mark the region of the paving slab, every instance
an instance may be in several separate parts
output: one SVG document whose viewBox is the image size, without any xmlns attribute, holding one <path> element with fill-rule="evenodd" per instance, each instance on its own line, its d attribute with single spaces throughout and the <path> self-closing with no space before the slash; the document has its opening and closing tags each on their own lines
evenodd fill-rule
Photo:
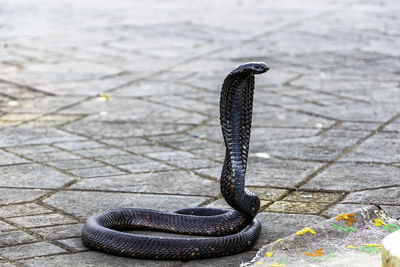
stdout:
<svg viewBox="0 0 400 267">
<path fill-rule="evenodd" d="M 65 184 L 74 180 L 73 178 L 62 173 L 44 166 L 37 164 L 26 164 L 22 165 L 15 165 L 3 167 L 0 167 L 3 175 L 9 179 L 0 179 L 0 186 L 12 187 L 29 188 L 57 188 Z"/>
<path fill-rule="evenodd" d="M 329 190 L 337 190 L 346 191 L 368 189 L 378 188 L 384 186 L 395 186 L 399 185 L 399 181 L 400 173 L 398 168 L 384 165 L 365 164 L 343 163 L 338 163 L 330 166 L 323 172 L 305 184 L 301 189 L 316 189 L 323 188 Z"/>
</svg>

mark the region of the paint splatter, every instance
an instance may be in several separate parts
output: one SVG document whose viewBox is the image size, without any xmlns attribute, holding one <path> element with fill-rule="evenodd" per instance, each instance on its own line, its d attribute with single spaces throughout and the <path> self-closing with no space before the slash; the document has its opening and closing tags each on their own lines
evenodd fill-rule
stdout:
<svg viewBox="0 0 400 267">
<path fill-rule="evenodd" d="M 342 221 L 342 220 L 346 222 L 347 226 L 349 226 L 350 227 L 352 223 L 354 223 L 358 221 L 354 218 L 354 214 L 352 213 L 343 213 L 345 214 L 341 214 L 335 217 L 337 221 Z"/>
<path fill-rule="evenodd" d="M 308 232 L 309 232 L 314 235 L 316 234 L 316 232 L 310 228 L 309 227 L 305 227 L 305 228 L 297 232 L 296 235 L 302 235 Z"/>
<path fill-rule="evenodd" d="M 304 252 L 301 254 L 311 257 L 320 257 L 325 255 L 325 254 L 322 250 L 322 248 L 318 249 L 317 249 L 312 252 Z"/>
<path fill-rule="evenodd" d="M 378 218 L 379 219 L 374 219 L 374 226 L 376 226 L 379 227 L 377 226 L 388 225 L 380 219 Z"/>
<path fill-rule="evenodd" d="M 349 231 L 354 231 L 355 233 L 356 229 L 357 228 L 351 227 L 346 227 L 345 223 L 343 221 L 343 227 L 340 226 L 336 224 L 332 223 L 331 225 L 336 228 L 340 230 L 345 231 L 347 233 L 351 232 Z"/>
<path fill-rule="evenodd" d="M 400 226 L 395 224 L 386 224 L 388 225 L 384 225 L 383 228 L 383 229 L 387 231 L 392 232 L 396 231 L 400 229 Z"/>
</svg>

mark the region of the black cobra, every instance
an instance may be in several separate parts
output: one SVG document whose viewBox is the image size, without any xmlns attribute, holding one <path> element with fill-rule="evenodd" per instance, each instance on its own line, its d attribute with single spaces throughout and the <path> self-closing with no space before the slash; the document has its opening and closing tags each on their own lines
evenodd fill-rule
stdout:
<svg viewBox="0 0 400 267">
<path fill-rule="evenodd" d="M 183 209 L 172 212 L 163 212 L 147 209 L 125 208 L 102 212 L 94 215 L 87 220 L 82 231 L 82 238 L 85 245 L 97 250 L 117 255 L 142 258 L 188 260 L 229 255 L 248 250 L 252 247 L 257 239 L 261 229 L 260 224 L 255 218 L 260 206 L 259 198 L 251 192 L 245 189 L 245 177 L 250 136 L 254 87 L 254 75 L 266 72 L 270 68 L 264 63 L 248 63 L 240 66 L 234 70 L 226 77 L 222 86 L 220 105 L 220 118 L 226 150 L 225 159 L 222 171 L 220 185 L 221 192 L 226 201 L 234 210 L 207 208 L 191 208 Z M 137 230 L 139 229 L 153 230 L 203 236 L 201 237 L 184 238 L 158 237 L 122 232 L 128 230 Z"/>
</svg>

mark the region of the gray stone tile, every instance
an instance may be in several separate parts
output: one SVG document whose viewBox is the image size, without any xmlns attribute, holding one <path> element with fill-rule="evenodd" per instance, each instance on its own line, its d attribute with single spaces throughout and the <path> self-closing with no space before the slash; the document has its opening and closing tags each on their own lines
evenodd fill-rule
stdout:
<svg viewBox="0 0 400 267">
<path fill-rule="evenodd" d="M 5 151 L 0 150 L 0 159 L 1 165 L 7 165 L 12 164 L 21 163 L 30 162 L 25 159 L 21 158 L 20 158 L 12 154 L 4 152 Z"/>
<path fill-rule="evenodd" d="M 17 224 L 27 228 L 45 226 L 70 223 L 75 223 L 76 221 L 69 218 L 65 216 L 58 214 L 44 214 L 42 215 L 36 215 L 21 217 L 9 218 L 9 220 Z"/>
<path fill-rule="evenodd" d="M 113 120 L 105 121 L 92 121 L 80 121 L 63 127 L 68 130 L 96 138 L 100 139 L 103 138 L 119 138 L 148 135 L 169 134 L 186 130 L 190 127 L 186 125 L 147 123 L 139 123 L 135 121 L 117 121 Z M 198 119 L 199 122 L 203 119 Z M 171 118 L 171 122 L 173 121 Z"/>
<path fill-rule="evenodd" d="M 188 86 L 181 85 L 179 84 L 175 84 L 170 81 L 168 81 L 155 79 L 150 81 L 140 81 L 131 85 L 123 87 L 114 91 L 113 90 L 113 94 L 117 96 L 149 96 L 156 95 L 154 96 L 163 95 L 167 95 L 188 91 Z"/>
<path fill-rule="evenodd" d="M 271 186 L 286 187 L 293 188 L 297 184 L 310 175 L 323 165 L 323 163 L 303 162 L 302 161 L 288 160 L 267 159 L 256 157 L 250 157 L 248 165 L 248 170 L 246 176 L 246 184 L 249 186 L 264 186 L 262 187 Z"/>
<path fill-rule="evenodd" d="M 56 188 L 61 186 L 73 180 L 72 178 L 62 173 L 46 167 L 36 164 L 26 164 L 22 165 L 17 165 L 4 167 L 0 167 L 3 177 L 6 177 L 8 179 L 0 179 L 0 186 L 15 187 L 28 187 L 51 188 Z"/>
<path fill-rule="evenodd" d="M 219 195 L 219 185 L 215 182 L 181 171 L 169 171 L 167 172 L 163 172 L 129 175 L 100 178 L 84 180 L 70 187 L 72 189 L 97 190 L 122 191 L 131 192 L 156 193 L 160 194 L 164 193 L 173 194 L 185 194 L 189 195 L 214 196 Z"/>
<path fill-rule="evenodd" d="M 169 166 L 163 163 L 155 161 L 150 160 L 137 163 L 132 164 L 120 165 L 117 166 L 132 173 L 133 173 L 154 172 L 172 170 L 176 169 L 175 167 Z"/>
<path fill-rule="evenodd" d="M 326 216 L 330 218 L 338 215 L 343 213 L 347 213 L 352 212 L 356 210 L 366 206 L 366 204 L 344 204 L 340 203 L 330 208 L 322 214 L 322 215 Z"/>
<path fill-rule="evenodd" d="M 50 162 L 46 162 L 47 164 L 55 167 L 61 169 L 66 170 L 77 169 L 86 168 L 101 167 L 105 166 L 105 165 L 99 162 L 93 160 L 87 159 L 71 159 L 73 160 L 54 161 Z"/>
<path fill-rule="evenodd" d="M 19 104 L 15 106 L 8 106 L 4 109 L 8 112 L 17 113 L 26 113 L 43 114 L 47 113 L 54 112 L 63 107 L 69 105 L 76 103 L 83 99 L 83 97 L 65 96 L 61 97 L 51 96 L 44 96 L 37 98 L 33 101 L 24 99 L 18 101 Z"/>
<path fill-rule="evenodd" d="M 36 189 L 28 189 L 6 188 L 0 188 L 0 204 L 8 204 L 24 202 L 28 201 L 32 201 L 48 193 L 49 192 L 48 190 Z"/>
<path fill-rule="evenodd" d="M 39 242 L 37 243 L 33 243 L 20 245 L 9 247 L 1 248 L 0 251 L 1 254 L 8 259 L 13 260 L 28 258 L 32 257 L 36 257 L 55 254 L 66 252 L 66 251 L 54 245 L 44 242 Z"/>
<path fill-rule="evenodd" d="M 104 147 L 104 145 L 100 143 L 92 141 L 81 141 L 79 142 L 71 142 L 55 143 L 54 146 L 68 150 L 74 151 L 72 150 L 90 149 Z"/>
<path fill-rule="evenodd" d="M 126 174 L 128 173 L 117 169 L 110 166 L 105 166 L 103 167 L 86 168 L 71 170 L 67 171 L 79 177 L 86 178 L 99 177 L 115 175 L 121 175 Z"/>
<path fill-rule="evenodd" d="M 341 203 L 345 204 L 350 203 L 358 203 L 356 204 L 362 203 L 366 204 L 373 203 L 381 205 L 400 205 L 400 192 L 399 187 L 395 187 L 391 188 L 386 188 L 355 192 L 350 193 Z"/>
<path fill-rule="evenodd" d="M 307 189 L 318 190 L 322 189 L 327 190 L 337 190 L 346 191 L 367 189 L 371 189 L 383 186 L 391 186 L 400 185 L 399 179 L 400 173 L 398 168 L 381 165 L 360 164 L 344 163 L 338 163 L 332 165 L 328 168 L 301 187 L 303 189 Z M 375 183 L 379 180 L 379 184 Z"/>
<path fill-rule="evenodd" d="M 13 267 L 16 266 L 12 264 L 7 262 L 0 262 L 0 266 L 3 267 Z"/>
<path fill-rule="evenodd" d="M 194 155 L 187 152 L 181 151 L 173 151 L 169 152 L 162 152 L 150 153 L 146 153 L 146 155 L 152 158 L 153 158 L 165 161 L 179 160 L 184 159 L 191 158 L 195 158 L 195 156 Z"/>
<path fill-rule="evenodd" d="M 67 225 L 47 226 L 38 228 L 34 228 L 30 229 L 32 231 L 42 236 L 46 239 L 48 240 L 63 239 L 75 237 L 80 237 L 83 225 L 84 224 L 65 224 Z"/>
<path fill-rule="evenodd" d="M 77 237 L 79 238 L 72 238 L 56 240 L 59 242 L 63 244 L 77 252 L 87 251 L 90 249 L 83 245 L 81 237 Z"/>
<path fill-rule="evenodd" d="M 25 157 L 38 162 L 46 162 L 46 163 L 50 161 L 69 160 L 74 159 L 80 159 L 81 157 L 77 155 L 70 153 L 62 151 L 57 151 L 59 152 L 43 153 L 33 154 L 25 155 Z"/>
<path fill-rule="evenodd" d="M 155 262 L 154 261 L 135 259 L 119 257 L 98 252 L 90 251 L 91 252 L 86 252 L 70 254 L 66 255 L 60 255 L 26 260 L 21 262 L 23 266 L 36 267 L 70 266 L 72 265 L 88 267 L 91 266 L 105 266 L 103 267 L 112 266 L 124 267 L 131 266 L 142 266 L 144 267 L 149 266 L 154 266 Z M 175 266 L 177 262 L 169 261 L 156 261 L 157 266 L 164 267 Z"/>
<path fill-rule="evenodd" d="M 82 140 L 83 138 L 76 135 L 70 134 L 63 131 L 58 130 L 54 128 L 29 128 L 20 127 L 16 128 L 9 128 L 5 129 L 0 132 L 0 143 L 2 147 L 21 145 L 44 144 L 49 144 L 53 142 L 67 141 L 78 140 Z"/>
<path fill-rule="evenodd" d="M 109 147 L 105 148 L 93 148 L 91 149 L 77 150 L 73 152 L 88 158 L 105 157 L 120 156 L 126 156 L 130 154 L 126 152 L 118 149 L 112 148 L 107 148 Z"/>
<path fill-rule="evenodd" d="M 400 132 L 400 121 L 399 119 L 397 120 L 393 123 L 387 125 L 384 129 L 386 132 L 386 130 L 389 131 L 395 131 Z"/>
<path fill-rule="evenodd" d="M 53 212 L 50 210 L 45 208 L 34 203 L 28 203 L 26 204 L 19 204 L 15 205 L 1 206 L 0 209 L 0 217 L 6 218 L 9 217 L 21 216 L 34 215 L 48 213 Z"/>
<path fill-rule="evenodd" d="M 111 165 L 122 165 L 135 164 L 139 164 L 149 162 L 151 162 L 152 161 L 148 159 L 140 156 L 130 155 L 128 155 L 126 156 L 105 157 L 99 157 L 95 159 L 106 163 L 107 163 Z"/>
<path fill-rule="evenodd" d="M 396 134 L 378 133 L 378 134 L 366 140 L 361 144 L 344 157 L 339 160 L 343 162 L 347 161 L 366 162 L 380 162 L 387 163 L 396 162 L 400 162 L 400 135 Z"/>
<path fill-rule="evenodd" d="M 117 138 L 115 139 L 102 139 L 102 142 L 112 145 L 122 147 L 134 146 L 145 145 L 151 145 L 155 146 L 157 144 L 148 141 L 144 139 L 140 138 Z"/>
<path fill-rule="evenodd" d="M 11 231 L 13 232 L 0 233 L 0 247 L 12 246 L 15 245 L 27 243 L 30 243 L 39 240 L 33 236 L 21 231 Z"/>
<path fill-rule="evenodd" d="M 327 161 L 332 160 L 337 156 L 346 148 L 354 144 L 359 138 L 341 137 L 319 136 L 314 137 L 271 141 L 266 142 L 252 143 L 251 147 L 253 152 L 266 152 L 271 155 L 269 156 L 287 159 L 314 160 L 318 161 L 322 160 Z"/>
<path fill-rule="evenodd" d="M 183 168 L 189 170 L 193 170 L 202 168 L 215 167 L 220 167 L 221 165 L 221 163 L 217 163 L 213 161 L 203 158 L 189 158 L 187 159 L 173 160 L 167 163 L 173 164 L 181 168 Z"/>
<path fill-rule="evenodd" d="M 187 207 L 194 207 L 209 199 L 210 198 L 204 197 L 180 196 L 143 194 L 121 193 L 98 192 L 82 191 L 63 191 L 55 194 L 44 201 L 46 203 L 78 217 L 84 219 L 97 212 L 113 209 L 129 207 L 132 208 L 145 208 L 159 210 L 169 211 Z M 93 205 L 93 199 L 96 199 L 96 205 Z"/>
<path fill-rule="evenodd" d="M 26 146 L 22 146 L 8 147 L 7 149 L 8 151 L 23 155 L 39 153 L 47 153 L 52 152 L 56 152 L 60 151 L 56 148 L 49 145 L 28 145 Z"/>
<path fill-rule="evenodd" d="M 31 64 L 27 64 L 23 70 L 8 77 L 8 79 L 18 83 L 28 80 L 32 83 L 45 83 L 71 81 L 78 80 L 99 78 L 105 75 L 109 75 L 118 72 L 119 70 L 110 66 L 104 66 L 99 64 L 76 60 L 70 60 L 51 64 L 48 62 L 37 63 Z"/>
<path fill-rule="evenodd" d="M 17 228 L 2 221 L 0 221 L 0 231 L 16 230 Z"/>
<path fill-rule="evenodd" d="M 153 145 L 141 145 L 124 147 L 125 150 L 132 152 L 136 154 L 142 154 L 160 152 L 170 152 L 177 151 L 169 147 L 163 146 L 156 144 Z"/>
<path fill-rule="evenodd" d="M 94 96 L 99 94 L 112 88 L 116 87 L 136 78 L 138 75 L 130 74 L 125 75 L 114 76 L 116 77 L 111 76 L 105 79 L 86 80 L 76 81 L 71 81 L 51 83 L 43 83 L 34 85 L 41 90 L 59 95 L 77 95 Z"/>
<path fill-rule="evenodd" d="M 13 152 L 17 154 L 24 155 L 40 153 L 47 153 L 56 152 L 60 151 L 60 150 L 54 147 L 47 145 L 26 145 L 28 146 L 23 146 L 7 147 L 7 151 Z"/>
<path fill-rule="evenodd" d="M 158 136 L 150 137 L 151 140 L 157 144 L 161 144 L 170 146 L 181 150 L 190 151 L 201 148 L 206 147 L 211 147 L 215 145 L 215 143 L 209 141 L 209 139 L 218 139 L 218 143 L 222 143 L 222 135 L 220 130 L 218 126 L 212 125 L 213 126 L 201 124 L 195 126 L 190 132 L 189 134 L 185 133 L 180 134 L 176 134 Z M 158 150 L 153 152 L 159 152 Z"/>
<path fill-rule="evenodd" d="M 336 128 L 350 131 L 361 131 L 359 130 L 367 131 L 371 131 L 377 129 L 380 125 L 380 123 L 362 122 L 343 122 Z"/>
<path fill-rule="evenodd" d="M 79 113 L 88 114 L 98 114 L 101 112 L 107 112 L 107 115 L 102 117 L 100 115 L 93 117 L 104 121 L 117 121 L 121 122 L 129 120 L 139 122 L 168 123 L 172 122 L 177 123 L 198 123 L 205 119 L 205 116 L 176 109 L 136 99 L 118 98 L 114 98 L 109 101 L 99 101 L 96 99 L 84 102 L 70 109 L 64 110 L 63 113 L 70 114 L 75 114 Z M 85 119 L 77 123 L 73 123 L 72 125 L 81 125 L 81 123 L 85 121 Z M 131 109 L 134 105 L 135 109 Z M 114 124 L 117 126 L 118 122 Z M 77 130 L 75 127 L 73 129 Z"/>
</svg>

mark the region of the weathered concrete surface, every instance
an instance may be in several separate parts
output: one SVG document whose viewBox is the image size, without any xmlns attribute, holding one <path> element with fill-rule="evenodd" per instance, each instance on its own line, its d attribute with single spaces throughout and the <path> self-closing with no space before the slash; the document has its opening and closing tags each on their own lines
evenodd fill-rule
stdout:
<svg viewBox="0 0 400 267">
<path fill-rule="evenodd" d="M 350 211 L 372 202 L 383 205 L 395 218 L 400 215 L 397 189 L 400 185 L 400 60 L 399 1 L 316 1 L 210 1 L 96 1 L 2 0 L 0 8 L 0 266 L 128 266 L 234 266 L 251 259 L 260 246 L 341 212 Z M 262 197 L 262 210 L 259 217 L 263 225 L 261 238 L 253 251 L 230 257 L 189 262 L 158 262 L 119 258 L 86 250 L 79 242 L 81 224 L 94 212 L 117 207 L 140 207 L 168 210 L 192 206 L 224 206 L 217 188 L 224 152 L 218 121 L 219 88 L 226 74 L 240 63 L 257 60 L 268 62 L 271 68 L 267 74 L 257 77 L 250 159 L 247 184 Z"/>
</svg>

